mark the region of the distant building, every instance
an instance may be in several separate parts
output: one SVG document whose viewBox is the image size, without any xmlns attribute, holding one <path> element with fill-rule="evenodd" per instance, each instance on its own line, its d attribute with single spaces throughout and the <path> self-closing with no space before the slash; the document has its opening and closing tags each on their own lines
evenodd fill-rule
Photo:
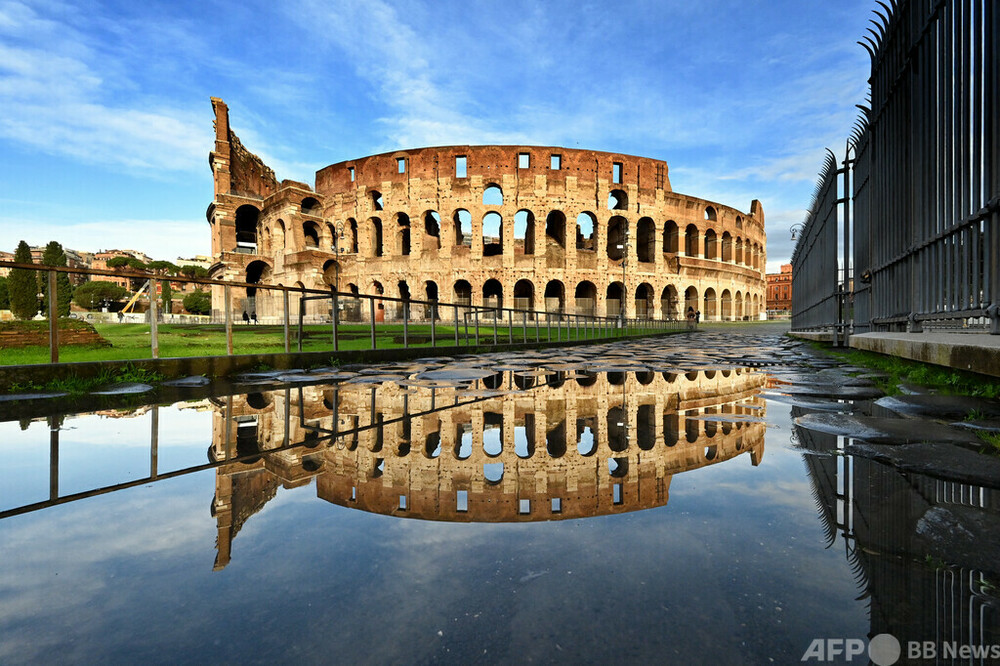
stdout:
<svg viewBox="0 0 1000 666">
<path fill-rule="evenodd" d="M 14 262 L 14 255 L 15 254 L 3 251 L 0 251 L 0 261 Z M 10 269 L 5 267 L 0 267 L 0 277 L 8 277 L 9 275 Z"/>
<path fill-rule="evenodd" d="M 769 315 L 790 315 L 792 306 L 792 264 L 783 264 L 780 269 L 780 273 L 766 273 L 766 305 Z"/>
</svg>

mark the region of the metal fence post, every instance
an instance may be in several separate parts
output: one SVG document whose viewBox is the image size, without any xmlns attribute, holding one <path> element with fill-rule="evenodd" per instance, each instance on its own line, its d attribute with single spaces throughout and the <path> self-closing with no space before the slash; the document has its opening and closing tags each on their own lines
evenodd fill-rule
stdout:
<svg viewBox="0 0 1000 666">
<path fill-rule="evenodd" d="M 298 352 L 303 352 L 304 325 L 305 307 L 304 295 L 300 295 L 299 300 L 297 348 Z"/>
<path fill-rule="evenodd" d="M 436 301 L 431 301 L 431 344 L 432 348 L 436 346 L 436 308 L 437 304 Z"/>
<path fill-rule="evenodd" d="M 408 331 L 409 309 L 409 305 L 408 301 L 404 301 L 402 305 L 403 313 L 403 337 L 404 349 L 408 348 Z"/>
<path fill-rule="evenodd" d="M 289 296 L 287 290 L 282 290 L 283 302 L 283 322 L 284 344 L 284 350 L 286 354 L 290 352 L 290 332 L 289 309 Z"/>
<path fill-rule="evenodd" d="M 375 306 L 375 300 L 374 296 L 369 296 L 370 310 L 370 335 L 371 349 L 376 349 L 376 337 L 375 314 L 376 311 Z"/>
<path fill-rule="evenodd" d="M 339 300 L 337 292 L 333 290 L 332 299 L 332 338 L 334 351 L 339 351 L 338 327 L 339 325 Z"/>
<path fill-rule="evenodd" d="M 509 308 L 508 313 L 508 328 L 509 344 L 513 344 L 513 310 Z"/>
<path fill-rule="evenodd" d="M 232 320 L 231 287 L 227 284 L 223 286 L 224 294 L 224 307 L 225 327 L 227 350 L 227 355 L 233 355 L 233 343 Z"/>
<path fill-rule="evenodd" d="M 156 292 L 157 282 L 154 278 L 150 278 L 150 306 L 149 310 L 150 320 L 150 328 L 151 354 L 153 359 L 159 358 L 158 332 L 158 300 Z"/>
</svg>

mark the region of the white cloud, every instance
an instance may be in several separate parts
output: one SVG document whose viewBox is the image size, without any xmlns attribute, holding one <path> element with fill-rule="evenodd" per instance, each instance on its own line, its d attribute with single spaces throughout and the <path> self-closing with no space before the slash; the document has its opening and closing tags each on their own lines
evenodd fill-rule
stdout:
<svg viewBox="0 0 1000 666">
<path fill-rule="evenodd" d="M 22 238 L 30 245 L 43 245 L 53 239 L 58 239 L 64 247 L 82 250 L 95 251 L 102 249 L 132 249 L 141 251 L 154 258 L 171 260 L 176 257 L 189 257 L 195 254 L 210 254 L 211 244 L 208 223 L 203 220 L 166 220 L 142 219 L 95 221 L 77 223 L 62 221 L 29 221 L 0 217 L 0 247 L 15 247 Z"/>
</svg>

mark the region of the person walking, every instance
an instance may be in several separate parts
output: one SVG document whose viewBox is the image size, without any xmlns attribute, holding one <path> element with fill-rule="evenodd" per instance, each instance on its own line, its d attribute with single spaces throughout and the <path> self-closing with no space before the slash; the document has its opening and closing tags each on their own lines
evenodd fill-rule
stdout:
<svg viewBox="0 0 1000 666">
<path fill-rule="evenodd" d="M 689 307 L 686 312 L 687 328 L 690 330 L 695 328 L 695 319 L 696 315 L 693 307 Z"/>
</svg>

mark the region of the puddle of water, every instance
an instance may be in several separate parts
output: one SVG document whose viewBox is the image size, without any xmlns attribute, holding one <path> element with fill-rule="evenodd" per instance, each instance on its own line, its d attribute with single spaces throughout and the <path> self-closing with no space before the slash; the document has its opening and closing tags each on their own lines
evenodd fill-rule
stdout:
<svg viewBox="0 0 1000 666">
<path fill-rule="evenodd" d="M 349 662 L 657 660 L 681 663 L 798 663 L 813 639 L 893 634 L 904 640 L 998 643 L 998 492 L 973 485 L 942 481 L 848 454 L 851 437 L 795 425 L 820 395 L 858 395 L 835 403 L 859 418 L 870 416 L 870 392 L 851 394 L 849 375 L 834 368 L 816 374 L 808 349 L 778 336 L 725 332 L 587 348 L 457 360 L 441 358 L 332 378 L 296 376 L 260 391 L 129 410 L 0 423 L 0 528 L 1 662 L 34 662 L 56 653 L 70 661 L 183 660 L 328 662 L 330 655 Z M 784 398 L 797 384 L 810 394 L 806 400 Z"/>
</svg>

